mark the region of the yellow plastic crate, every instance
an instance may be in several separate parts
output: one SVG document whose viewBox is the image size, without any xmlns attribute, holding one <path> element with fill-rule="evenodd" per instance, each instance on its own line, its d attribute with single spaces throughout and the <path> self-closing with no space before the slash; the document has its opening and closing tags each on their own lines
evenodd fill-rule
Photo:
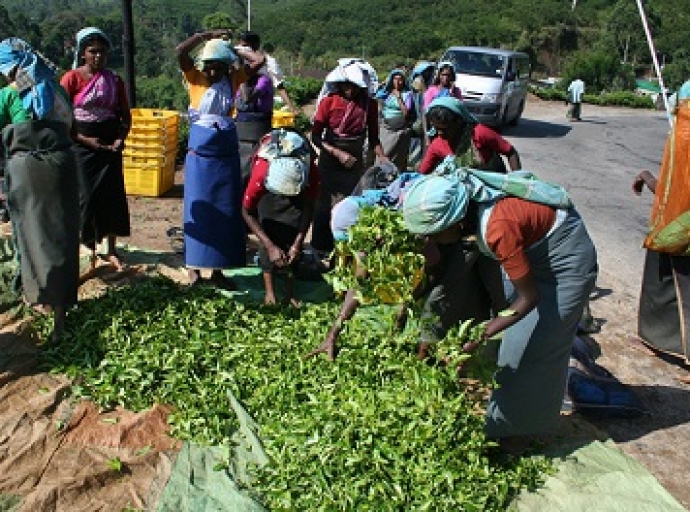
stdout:
<svg viewBox="0 0 690 512">
<path fill-rule="evenodd" d="M 148 129 L 169 131 L 172 130 L 177 131 L 179 117 L 179 113 L 175 111 L 151 109 L 138 108 L 131 109 L 132 123 L 132 128 L 142 130 Z"/>
<path fill-rule="evenodd" d="M 128 137 L 125 144 L 125 148 L 123 154 L 126 156 L 147 156 L 153 154 L 165 154 L 173 151 L 177 151 L 178 140 L 174 138 L 159 140 L 135 137 Z"/>
<path fill-rule="evenodd" d="M 146 149 L 136 150 L 132 149 L 123 151 L 123 161 L 125 166 L 132 164 L 163 167 L 171 162 L 174 162 L 176 157 L 176 146 L 173 149 L 165 151 L 161 149 Z"/>
<path fill-rule="evenodd" d="M 284 111 L 273 111 L 272 120 L 272 128 L 289 127 L 294 127 L 296 115 L 292 113 Z"/>
<path fill-rule="evenodd" d="M 171 159 L 161 166 L 153 163 L 125 163 L 124 168 L 124 177 L 126 193 L 129 195 L 133 195 L 153 197 L 158 197 L 162 195 L 172 188 L 174 184 L 175 160 Z"/>
</svg>

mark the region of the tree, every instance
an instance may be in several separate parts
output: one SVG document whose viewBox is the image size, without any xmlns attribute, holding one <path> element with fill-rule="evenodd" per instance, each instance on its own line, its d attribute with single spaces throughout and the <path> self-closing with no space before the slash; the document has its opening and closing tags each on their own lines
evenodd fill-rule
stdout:
<svg viewBox="0 0 690 512">
<path fill-rule="evenodd" d="M 240 22 L 235 19 L 228 12 L 216 12 L 211 14 L 204 16 L 202 23 L 203 28 L 207 30 L 220 29 L 231 29 L 240 25 Z"/>
<path fill-rule="evenodd" d="M 617 49 L 620 57 L 624 63 L 630 62 L 634 65 L 639 62 L 649 62 L 649 51 L 639 11 L 635 1 L 627 0 L 618 0 L 608 18 L 606 25 L 606 37 L 610 38 Z M 660 18 L 648 4 L 645 8 L 649 28 L 653 32 L 660 24 Z"/>
</svg>

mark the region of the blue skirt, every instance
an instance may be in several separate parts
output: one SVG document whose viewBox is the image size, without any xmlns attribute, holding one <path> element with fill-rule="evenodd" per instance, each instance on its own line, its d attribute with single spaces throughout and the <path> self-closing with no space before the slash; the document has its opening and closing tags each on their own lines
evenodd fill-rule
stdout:
<svg viewBox="0 0 690 512">
<path fill-rule="evenodd" d="M 245 229 L 241 211 L 241 205 L 243 193 L 238 139 L 234 123 L 223 129 L 192 124 L 190 128 L 189 149 L 185 163 L 184 204 L 183 219 L 185 246 L 185 264 L 189 267 L 204 269 L 223 269 L 244 266 L 246 262 L 245 241 Z"/>
</svg>

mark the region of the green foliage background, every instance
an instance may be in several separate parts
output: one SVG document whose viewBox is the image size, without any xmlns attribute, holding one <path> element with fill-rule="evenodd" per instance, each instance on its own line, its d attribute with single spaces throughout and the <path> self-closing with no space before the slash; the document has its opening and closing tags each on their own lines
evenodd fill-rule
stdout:
<svg viewBox="0 0 690 512">
<path fill-rule="evenodd" d="M 384 73 L 398 63 L 412 64 L 419 59 L 436 60 L 446 47 L 454 44 L 494 46 L 525 51 L 531 56 L 534 77 L 568 75 L 575 67 L 595 73 L 594 80 L 587 80 L 589 91 L 629 90 L 632 76 L 650 74 L 651 58 L 634 0 L 580 0 L 574 10 L 570 0 L 438 0 L 434 2 L 399 0 L 393 3 L 381 0 L 350 0 L 346 2 L 324 2 L 320 0 L 253 0 L 251 4 L 251 28 L 277 47 L 275 53 L 288 76 L 309 76 L 320 78 L 342 56 L 363 56 Z M 164 108 L 184 108 L 186 101 L 177 69 L 174 49 L 177 43 L 204 26 L 230 23 L 236 31 L 247 27 L 247 0 L 138 0 L 133 2 L 139 106 L 154 106 Z M 110 62 L 113 67 L 122 67 L 122 16 L 120 0 L 3 0 L 0 10 L 0 38 L 16 35 L 24 38 L 65 69 L 70 68 L 72 39 L 79 28 L 91 25 L 98 26 L 112 36 L 115 46 Z M 645 6 L 668 86 L 674 89 L 690 76 L 690 0 L 646 0 Z"/>
</svg>

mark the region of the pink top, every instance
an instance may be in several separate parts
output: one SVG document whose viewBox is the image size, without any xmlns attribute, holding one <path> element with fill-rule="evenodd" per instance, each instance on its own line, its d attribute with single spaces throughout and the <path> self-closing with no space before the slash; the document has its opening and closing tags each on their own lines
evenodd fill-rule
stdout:
<svg viewBox="0 0 690 512">
<path fill-rule="evenodd" d="M 452 96 L 458 99 L 462 100 L 462 96 L 461 92 L 459 88 L 454 85 L 450 91 L 448 89 L 440 87 L 439 85 L 431 85 L 427 90 L 424 95 L 423 106 L 425 112 L 429 105 L 435 98 L 439 97 Z"/>
</svg>

